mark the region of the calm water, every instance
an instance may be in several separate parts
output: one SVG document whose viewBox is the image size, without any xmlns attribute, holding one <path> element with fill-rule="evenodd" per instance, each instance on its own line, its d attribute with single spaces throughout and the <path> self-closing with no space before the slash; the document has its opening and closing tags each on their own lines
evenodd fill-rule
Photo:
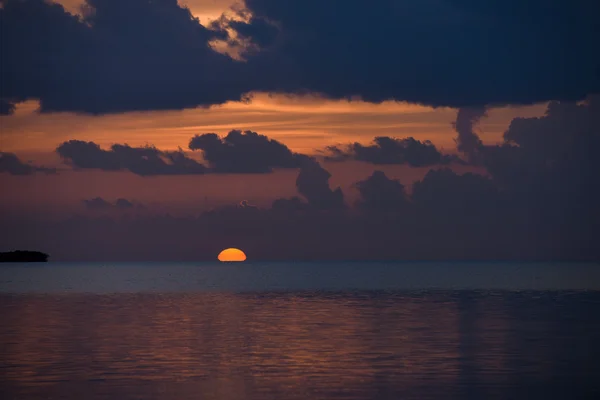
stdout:
<svg viewBox="0 0 600 400">
<path fill-rule="evenodd" d="M 287 264 L 119 264 L 49 264 L 33 266 L 15 265 L 0 266 L 0 398 L 7 399 L 397 399 L 600 399 L 600 266 L 579 264 L 387 264 L 383 263 Z"/>
</svg>

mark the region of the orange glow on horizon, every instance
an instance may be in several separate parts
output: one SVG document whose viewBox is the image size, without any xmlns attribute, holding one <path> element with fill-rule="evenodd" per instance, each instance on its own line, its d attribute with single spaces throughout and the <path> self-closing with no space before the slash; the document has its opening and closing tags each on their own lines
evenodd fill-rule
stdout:
<svg viewBox="0 0 600 400">
<path fill-rule="evenodd" d="M 176 150 L 180 147 L 187 148 L 190 138 L 196 134 L 213 132 L 223 136 L 233 129 L 252 130 L 281 142 L 293 151 L 313 155 L 327 146 L 356 142 L 366 144 L 371 142 L 375 136 L 412 137 L 418 140 L 430 140 L 444 152 L 456 147 L 454 140 L 456 133 L 452 126 L 456 118 L 456 110 L 449 108 L 434 108 L 391 101 L 378 104 L 373 104 L 361 101 L 329 100 L 315 95 L 295 96 L 271 95 L 254 91 L 250 103 L 232 101 L 207 108 L 194 108 L 176 111 L 147 111 L 119 113 L 96 116 L 64 112 L 56 113 L 38 113 L 39 101 L 31 100 L 17 104 L 14 115 L 0 117 L 3 132 L 2 151 L 19 153 L 26 152 L 42 152 L 53 153 L 57 146 L 64 141 L 74 139 L 94 142 L 104 148 L 117 143 L 126 143 L 132 146 L 154 145 L 162 150 Z M 502 141 L 502 135 L 514 117 L 542 116 L 545 111 L 545 103 L 531 106 L 515 108 L 511 107 L 492 109 L 479 125 L 484 143 L 494 144 Z"/>
<path fill-rule="evenodd" d="M 241 262 L 246 260 L 246 256 L 244 252 L 239 249 L 235 248 L 227 248 L 219 253 L 218 258 L 219 261 L 224 262 Z"/>
</svg>

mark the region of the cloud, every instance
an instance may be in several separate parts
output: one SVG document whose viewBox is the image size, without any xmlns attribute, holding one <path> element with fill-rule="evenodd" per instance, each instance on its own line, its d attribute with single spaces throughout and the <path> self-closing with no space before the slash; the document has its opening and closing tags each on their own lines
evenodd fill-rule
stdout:
<svg viewBox="0 0 600 400">
<path fill-rule="evenodd" d="M 271 207 L 274 211 L 290 213 L 288 212 L 294 212 L 306 210 L 309 210 L 310 208 L 308 204 L 300 198 L 295 196 L 291 198 L 283 198 L 277 199 L 273 202 Z"/>
<path fill-rule="evenodd" d="M 4 100 L 0 98 L 0 116 L 3 115 L 9 115 L 13 113 L 15 109 L 15 105 L 6 100 Z"/>
<path fill-rule="evenodd" d="M 83 202 L 86 207 L 87 208 L 91 210 L 103 210 L 110 209 L 115 206 L 102 198 L 98 197 L 95 198 L 87 200 L 84 199 Z"/>
<path fill-rule="evenodd" d="M 361 197 L 357 204 L 358 208 L 367 211 L 379 212 L 398 211 L 406 209 L 409 204 L 409 200 L 404 187 L 398 180 L 390 179 L 382 171 L 376 170 L 373 174 L 366 179 L 358 182 L 355 185 L 359 192 Z"/>
<path fill-rule="evenodd" d="M 113 203 L 106 200 L 100 197 L 89 199 L 85 199 L 82 201 L 85 206 L 88 210 L 114 210 L 112 209 L 125 210 L 133 209 L 135 208 L 142 209 L 145 207 L 141 204 L 136 204 L 124 198 L 119 198 Z"/>
<path fill-rule="evenodd" d="M 236 13 L 232 16 L 224 14 L 217 20 L 212 22 L 209 26 L 210 29 L 221 32 L 235 32 L 234 37 L 228 37 L 227 44 L 230 48 L 236 49 L 239 56 L 244 59 L 272 46 L 276 41 L 280 33 L 278 27 L 270 21 L 263 18 L 256 18 L 238 7 Z"/>
<path fill-rule="evenodd" d="M 425 0 L 420 2 L 384 0 L 368 5 L 360 1 L 332 2 L 325 4 L 319 0 L 249 0 L 244 3 L 255 19 L 265 19 L 277 23 L 281 30 L 281 39 L 276 46 L 248 60 L 253 67 L 275 70 L 265 85 L 279 92 L 317 92 L 333 98 L 348 98 L 359 96 L 368 101 L 399 100 L 435 106 L 465 107 L 504 104 L 529 104 L 551 99 L 575 99 L 600 90 L 600 55 L 593 50 L 599 40 L 597 7 L 592 0 L 552 1 L 535 0 L 524 3 L 517 0 L 482 2 L 466 0 Z"/>
<path fill-rule="evenodd" d="M 301 168 L 296 180 L 296 187 L 298 192 L 306 201 L 297 196 L 290 198 L 286 198 L 276 199 L 272 205 L 272 209 L 278 212 L 289 212 L 294 213 L 298 211 L 328 211 L 341 210 L 345 209 L 344 197 L 341 188 L 331 189 L 329 185 L 329 181 L 331 174 L 325 169 L 314 159 L 307 158 Z"/>
<path fill-rule="evenodd" d="M 68 13 L 59 5 L 41 0 L 5 0 L 0 11 L 3 28 L 3 44 L 0 50 L 0 98 L 11 102 L 39 98 L 42 112 L 71 111 L 97 114 L 141 110 L 183 109 L 223 103 L 230 100 L 240 100 L 249 89 L 247 80 L 241 80 L 240 63 L 211 49 L 209 45 L 210 40 L 226 38 L 226 32 L 208 30 L 184 8 L 171 0 L 88 0 L 81 19 Z"/>
<path fill-rule="evenodd" d="M 273 44 L 278 34 L 278 30 L 276 26 L 263 18 L 255 18 L 251 17 L 249 21 L 230 20 L 227 25 L 234 30 L 240 37 L 251 41 L 260 47 L 267 47 Z"/>
<path fill-rule="evenodd" d="M 535 214 L 556 215 L 574 221 L 584 220 L 588 223 L 599 217 L 595 204 L 600 203 L 600 163 L 598 155 L 600 148 L 600 105 L 599 96 L 591 96 L 585 104 L 562 102 L 550 102 L 544 116 L 536 118 L 515 118 L 504 135 L 504 143 L 497 146 L 488 146 L 483 148 L 483 159 L 485 166 L 499 186 L 509 194 L 515 207 L 529 207 Z"/>
<path fill-rule="evenodd" d="M 460 108 L 457 113 L 457 118 L 453 125 L 454 128 L 458 134 L 456 141 L 458 150 L 467 155 L 468 160 L 473 164 L 478 164 L 479 160 L 479 155 L 482 146 L 482 142 L 479 137 L 474 131 L 474 126 L 478 123 L 481 118 L 486 116 L 486 107 L 471 107 L 469 108 Z"/>
<path fill-rule="evenodd" d="M 133 203 L 126 199 L 122 198 L 118 198 L 115 203 L 115 205 L 117 208 L 124 209 L 130 209 L 135 207 L 135 205 Z"/>
<path fill-rule="evenodd" d="M 600 92 L 600 52 L 594 51 L 599 39 L 597 6 L 595 0 L 519 1 L 425 0 L 417 2 L 405 0 L 382 0 L 368 5 L 361 1 L 331 2 L 325 4 L 320 0 L 246 0 L 245 20 L 223 18 L 222 23 L 205 27 L 174 0 L 89 0 L 82 18 L 66 13 L 61 6 L 41 0 L 4 0 L 0 9 L 4 40 L 0 50 L 0 111 L 7 113 L 15 102 L 39 98 L 42 112 L 69 111 L 100 114 L 138 110 L 181 109 L 247 99 L 247 92 L 315 93 L 332 98 L 348 99 L 358 97 L 370 102 L 393 100 L 437 106 L 472 107 L 506 104 L 529 104 L 542 101 L 581 99 L 587 94 Z M 210 45 L 214 40 L 247 42 L 255 45 L 246 54 L 247 62 L 239 62 L 212 49 Z"/>
<path fill-rule="evenodd" d="M 225 137 L 221 138 L 216 133 L 208 133 L 194 136 L 189 143 L 189 149 L 194 150 L 202 150 L 204 159 L 210 164 L 211 172 L 222 173 L 269 173 L 275 168 L 298 168 L 308 157 L 291 151 L 284 144 L 252 131 L 231 130 Z"/>
<path fill-rule="evenodd" d="M 330 146 L 326 148 L 326 160 L 331 161 L 342 161 L 351 159 L 378 165 L 391 164 L 406 164 L 415 167 L 429 166 L 439 164 L 447 164 L 453 161 L 460 162 L 459 158 L 448 155 L 442 155 L 430 141 L 426 141 L 422 142 L 411 137 L 401 139 L 383 136 L 375 137 L 372 145 L 363 145 L 357 142 L 344 146 Z"/>
<path fill-rule="evenodd" d="M 126 170 L 141 176 L 170 175 L 182 175 L 203 174 L 207 171 L 205 166 L 188 157 L 181 151 L 162 151 L 152 146 L 140 147 L 131 147 L 127 145 L 115 144 L 108 150 L 101 149 L 96 143 L 76 140 L 70 140 L 59 145 L 56 150 L 63 160 L 76 168 L 87 169 L 98 169 L 109 171 Z"/>
<path fill-rule="evenodd" d="M 103 149 L 96 143 L 77 140 L 65 141 L 57 147 L 56 151 L 64 161 L 75 168 L 111 171 L 126 170 L 141 176 L 206 174 L 210 173 L 251 174 L 272 173 L 276 168 L 285 169 L 303 168 L 317 163 L 312 158 L 306 155 L 293 152 L 285 145 L 264 135 L 249 131 L 232 130 L 222 138 L 213 132 L 194 136 L 189 142 L 189 150 L 200 150 L 208 167 L 181 151 L 164 151 L 153 146 L 133 147 L 126 144 L 114 144 L 108 150 Z"/>
<path fill-rule="evenodd" d="M 497 189 L 492 180 L 481 175 L 472 173 L 458 174 L 448 168 L 429 170 L 422 180 L 414 183 L 413 188 L 412 199 L 415 205 L 423 210 L 428 214 L 433 214 L 438 218 L 443 218 L 457 221 L 475 216 L 488 215 L 498 210 L 500 200 Z"/>
<path fill-rule="evenodd" d="M 308 156 L 293 152 L 284 144 L 252 131 L 233 130 L 221 138 L 215 132 L 192 136 L 188 146 L 193 151 L 200 150 L 208 167 L 181 151 L 164 151 L 153 146 L 133 147 L 126 144 L 114 144 L 108 149 L 103 149 L 96 143 L 77 140 L 65 141 L 57 147 L 56 151 L 64 161 L 75 168 L 86 169 L 98 169 L 106 171 L 126 170 L 141 176 L 205 174 L 209 173 L 254 174 L 271 173 L 276 168 L 287 169 L 301 168 L 316 163 Z"/>
<path fill-rule="evenodd" d="M 332 191 L 329 185 L 329 180 L 332 175 L 317 162 L 312 160 L 305 163 L 301 169 L 296 180 L 296 186 L 299 193 L 306 198 L 310 207 L 321 210 L 332 210 L 344 208 L 344 200 L 342 191 L 339 187 Z"/>
<path fill-rule="evenodd" d="M 15 154 L 2 152 L 0 155 L 0 172 L 6 172 L 12 175 L 28 175 L 32 174 L 36 170 L 30 165 L 22 162 Z"/>
<path fill-rule="evenodd" d="M 14 153 L 4 152 L 0 152 L 0 173 L 4 172 L 13 175 L 30 175 L 36 172 L 54 173 L 57 171 L 54 169 L 37 166 L 27 163 L 22 162 Z"/>
</svg>

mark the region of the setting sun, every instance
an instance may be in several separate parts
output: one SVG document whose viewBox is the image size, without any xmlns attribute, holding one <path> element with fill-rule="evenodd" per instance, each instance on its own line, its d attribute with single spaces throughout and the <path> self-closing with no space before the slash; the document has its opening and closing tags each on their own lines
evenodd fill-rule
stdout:
<svg viewBox="0 0 600 400">
<path fill-rule="evenodd" d="M 218 258 L 219 261 L 226 262 L 239 262 L 244 261 L 246 260 L 246 256 L 244 252 L 239 249 L 235 248 L 227 248 L 219 253 Z"/>
</svg>

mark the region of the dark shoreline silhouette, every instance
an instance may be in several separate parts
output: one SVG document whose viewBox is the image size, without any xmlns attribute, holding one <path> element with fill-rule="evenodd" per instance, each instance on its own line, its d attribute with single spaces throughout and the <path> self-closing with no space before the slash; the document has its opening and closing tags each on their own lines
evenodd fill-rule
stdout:
<svg viewBox="0 0 600 400">
<path fill-rule="evenodd" d="M 41 252 L 35 251 L 28 251 L 16 250 L 18 251 L 4 252 L 0 252 L 0 262 L 48 262 L 49 255 Z"/>
</svg>

